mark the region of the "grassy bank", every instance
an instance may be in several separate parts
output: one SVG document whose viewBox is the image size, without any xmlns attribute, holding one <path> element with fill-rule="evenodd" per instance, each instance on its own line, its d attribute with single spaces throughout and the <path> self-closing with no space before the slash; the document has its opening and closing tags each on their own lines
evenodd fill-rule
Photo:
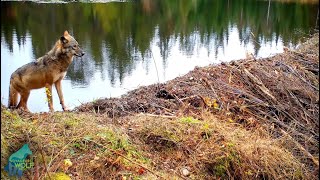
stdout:
<svg viewBox="0 0 320 180">
<path fill-rule="evenodd" d="M 319 51 L 319 37 L 317 33 L 296 50 L 286 49 L 284 53 L 271 57 L 257 60 L 250 54 L 247 59 L 201 68 L 197 68 L 186 75 L 165 83 L 142 87 L 119 98 L 106 98 L 82 105 L 73 112 L 56 112 L 52 114 L 42 113 L 28 114 L 1 108 L 1 179 L 8 179 L 8 175 L 3 169 L 10 155 L 19 149 L 23 144 L 28 143 L 33 154 L 31 158 L 34 163 L 34 167 L 24 172 L 23 179 L 318 179 L 319 157 Z"/>
<path fill-rule="evenodd" d="M 117 119 L 111 119 L 106 116 L 83 113 L 55 113 L 51 115 L 35 115 L 28 117 L 23 117 L 2 108 L 2 139 L 1 144 L 2 168 L 5 164 L 10 154 L 21 147 L 23 143 L 28 143 L 33 153 L 33 159 L 36 166 L 24 173 L 24 178 L 31 179 L 36 178 L 41 179 L 58 179 L 55 173 L 62 172 L 72 179 L 129 179 L 208 179 L 212 178 L 273 179 L 283 178 L 294 179 L 308 179 L 314 177 L 303 164 L 285 148 L 290 140 L 286 136 L 274 140 L 262 126 L 253 130 L 248 130 L 229 119 L 222 119 L 204 111 L 201 120 L 190 117 L 165 117 L 143 114 L 139 114 Z M 65 163 L 66 158 L 72 162 L 72 166 L 68 167 Z M 2 172 L 2 178 L 6 179 L 6 172 Z"/>
</svg>

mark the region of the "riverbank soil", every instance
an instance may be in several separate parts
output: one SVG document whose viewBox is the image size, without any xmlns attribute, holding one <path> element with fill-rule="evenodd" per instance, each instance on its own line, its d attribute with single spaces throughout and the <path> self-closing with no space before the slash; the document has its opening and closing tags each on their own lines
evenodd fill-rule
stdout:
<svg viewBox="0 0 320 180">
<path fill-rule="evenodd" d="M 35 167 L 24 172 L 26 177 L 40 179 L 66 176 L 74 179 L 212 179 L 319 179 L 319 38 L 319 34 L 315 34 L 295 49 L 284 48 L 284 52 L 268 58 L 257 59 L 250 53 L 246 59 L 198 68 L 185 75 L 164 83 L 141 87 L 118 98 L 105 98 L 79 106 L 72 112 L 58 112 L 51 114 L 22 114 L 2 107 L 1 120 L 1 166 L 4 167 L 10 154 L 21 147 L 24 143 L 28 143 L 33 153 L 32 157 L 35 162 Z M 5 173 L 0 177 L 7 177 Z"/>
</svg>

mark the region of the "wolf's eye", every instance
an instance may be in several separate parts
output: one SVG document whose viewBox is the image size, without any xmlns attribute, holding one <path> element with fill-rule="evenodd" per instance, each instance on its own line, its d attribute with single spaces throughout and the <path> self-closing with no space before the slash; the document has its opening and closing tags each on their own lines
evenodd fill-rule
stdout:
<svg viewBox="0 0 320 180">
<path fill-rule="evenodd" d="M 73 45 L 73 47 L 71 48 L 76 49 L 77 47 L 77 45 Z"/>
</svg>

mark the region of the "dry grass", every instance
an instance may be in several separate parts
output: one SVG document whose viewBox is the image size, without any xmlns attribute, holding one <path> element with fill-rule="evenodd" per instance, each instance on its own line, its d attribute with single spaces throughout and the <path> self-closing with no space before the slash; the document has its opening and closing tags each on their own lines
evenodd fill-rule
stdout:
<svg viewBox="0 0 320 180">
<path fill-rule="evenodd" d="M 83 113 L 64 113 L 23 115 L 21 116 L 2 107 L 1 138 L 2 168 L 10 155 L 23 144 L 28 142 L 33 154 L 34 161 L 37 161 L 37 166 L 25 172 L 25 179 L 32 179 L 37 175 L 39 179 L 46 179 L 49 172 L 53 178 L 53 173 L 64 172 L 73 179 L 194 179 L 254 179 L 258 178 L 271 179 L 311 179 L 315 178 L 308 169 L 283 146 L 282 137 L 276 140 L 271 138 L 268 133 L 262 126 L 252 130 L 247 130 L 241 125 L 228 118 L 224 119 L 207 112 L 202 112 L 200 120 L 192 117 L 164 117 L 145 114 L 139 114 L 116 119 L 111 119 L 102 115 Z M 74 164 L 65 170 L 63 163 L 65 159 L 69 159 Z M 182 175 L 182 169 L 187 169 L 190 174 L 186 176 Z M 2 178 L 6 178 L 6 172 L 2 172 Z"/>
<path fill-rule="evenodd" d="M 186 167 L 192 172 L 190 178 L 195 179 L 225 178 L 232 179 L 254 179 L 258 178 L 271 179 L 277 179 L 281 178 L 290 179 L 305 179 L 312 178 L 302 163 L 301 163 L 286 149 L 282 147 L 281 141 L 272 139 L 265 130 L 261 127 L 253 131 L 244 129 L 243 126 L 233 122 L 229 119 L 221 119 L 209 113 L 202 113 L 202 120 L 198 120 L 191 117 L 174 118 L 170 119 L 166 118 L 158 118 L 142 115 L 132 119 L 129 123 L 129 127 L 137 127 L 132 130 L 134 139 L 142 140 L 141 145 L 144 145 L 150 151 L 157 151 L 149 156 L 160 169 L 167 169 L 179 174 L 182 168 Z M 164 155 L 159 157 L 159 153 Z"/>
<path fill-rule="evenodd" d="M 120 127 L 116 127 L 107 121 L 111 119 L 106 119 L 102 117 L 97 117 L 93 114 L 56 113 L 52 114 L 37 114 L 20 116 L 3 108 L 1 115 L 2 122 L 1 134 L 3 138 L 2 144 L 4 148 L 1 149 L 2 159 L 2 166 L 4 166 L 10 154 L 20 148 L 24 143 L 28 143 L 33 153 L 34 160 L 37 161 L 38 166 L 27 173 L 27 177 L 34 177 L 35 174 L 39 174 L 39 178 L 42 179 L 47 176 L 47 172 L 56 172 L 63 171 L 63 160 L 70 159 L 73 164 L 67 171 L 69 175 L 75 178 L 79 177 L 87 179 L 99 179 L 99 177 L 118 177 L 120 172 L 124 172 L 128 169 L 135 172 L 137 165 L 129 163 L 132 159 L 137 163 L 148 165 L 148 159 L 144 158 L 134 145 L 132 145 L 126 135 Z M 45 163 L 47 167 L 47 171 L 44 165 Z"/>
</svg>

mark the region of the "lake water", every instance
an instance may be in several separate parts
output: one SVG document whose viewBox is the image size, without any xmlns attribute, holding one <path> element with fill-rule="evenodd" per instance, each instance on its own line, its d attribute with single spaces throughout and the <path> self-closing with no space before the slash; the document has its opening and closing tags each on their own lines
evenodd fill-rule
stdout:
<svg viewBox="0 0 320 180">
<path fill-rule="evenodd" d="M 74 59 L 62 84 L 66 105 L 71 109 L 83 103 L 106 97 L 117 97 L 140 86 L 148 85 L 159 82 L 164 82 L 185 74 L 197 66 L 204 66 L 244 58 L 247 52 L 252 53 L 257 57 L 267 57 L 283 51 L 283 46 L 295 48 L 302 38 L 319 26 L 317 22 L 318 10 L 318 4 L 283 3 L 272 1 L 242 0 L 179 0 L 175 1 L 167 0 L 137 0 L 126 2 L 94 3 L 80 3 L 40 4 L 29 2 L 1 2 L 1 103 L 7 106 L 10 76 L 17 68 L 42 56 L 51 49 L 59 37 L 67 30 L 75 37 L 86 54 L 83 58 Z M 28 102 L 29 109 L 33 112 L 48 111 L 45 89 L 32 90 Z M 53 88 L 53 95 L 54 107 L 56 111 L 62 111 L 56 91 Z"/>
</svg>

